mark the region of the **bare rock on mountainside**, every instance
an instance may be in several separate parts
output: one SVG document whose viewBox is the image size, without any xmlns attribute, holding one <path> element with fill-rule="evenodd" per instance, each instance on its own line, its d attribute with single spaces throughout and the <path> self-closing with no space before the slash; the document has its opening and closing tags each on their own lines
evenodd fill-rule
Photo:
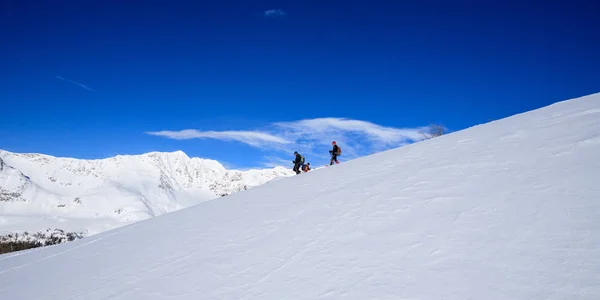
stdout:
<svg viewBox="0 0 600 300">
<path fill-rule="evenodd" d="M 261 185 L 277 177 L 294 175 L 291 170 L 280 168 L 241 171 L 225 169 L 220 163 L 214 160 L 188 157 L 183 151 L 167 152 L 154 152 L 138 155 L 119 155 L 111 158 L 90 160 L 56 157 L 40 154 L 21 154 L 0 150 L 0 210 L 4 213 L 0 218 L 0 236 L 25 232 L 40 232 L 49 227 L 74 233 L 78 236 L 91 235 L 131 223 L 160 215 Z"/>
<path fill-rule="evenodd" d="M 0 156 L 0 202 L 25 202 L 26 198 L 22 195 L 31 185 L 30 179 L 21 172 L 10 166 L 6 164 Z"/>
</svg>

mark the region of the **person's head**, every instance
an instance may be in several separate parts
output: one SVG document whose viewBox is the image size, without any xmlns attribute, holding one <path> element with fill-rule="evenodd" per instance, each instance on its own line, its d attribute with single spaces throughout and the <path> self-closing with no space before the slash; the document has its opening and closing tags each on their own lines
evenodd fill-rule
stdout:
<svg viewBox="0 0 600 300">
<path fill-rule="evenodd" d="M 336 145 L 336 142 L 334 141 L 332 141 L 332 145 Z"/>
<path fill-rule="evenodd" d="M 298 155 L 298 152 L 296 151 L 294 151 L 294 155 Z"/>
</svg>

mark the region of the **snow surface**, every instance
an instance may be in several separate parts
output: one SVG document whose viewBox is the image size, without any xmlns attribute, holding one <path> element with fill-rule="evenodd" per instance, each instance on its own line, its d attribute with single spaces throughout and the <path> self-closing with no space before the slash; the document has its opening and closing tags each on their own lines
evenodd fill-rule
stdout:
<svg viewBox="0 0 600 300">
<path fill-rule="evenodd" d="M 47 231 L 48 227 L 90 235 L 187 207 L 206 201 L 263 184 L 277 177 L 294 175 L 293 170 L 281 167 L 269 169 L 241 171 L 227 170 L 218 162 L 213 160 L 188 157 L 184 152 L 155 152 L 139 155 L 121 155 L 105 159 L 89 160 L 56 157 L 40 154 L 19 154 L 0 150 L 0 234 Z"/>
<path fill-rule="evenodd" d="M 223 299 L 600 299 L 600 94 L 594 94 L 396 149 L 383 152 L 312 172 L 279 180 L 248 190 L 69 243 L 13 253 L 0 256 L 0 295 L 6 299 L 88 300 Z"/>
</svg>

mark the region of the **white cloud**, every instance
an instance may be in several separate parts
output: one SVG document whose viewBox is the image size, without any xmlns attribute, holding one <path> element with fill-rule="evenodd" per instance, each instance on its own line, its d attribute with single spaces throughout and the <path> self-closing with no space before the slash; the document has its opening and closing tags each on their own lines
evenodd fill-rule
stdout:
<svg viewBox="0 0 600 300">
<path fill-rule="evenodd" d="M 185 129 L 187 130 L 175 131 L 169 131 L 147 132 L 147 134 L 165 137 L 167 138 L 180 140 L 209 138 L 230 141 L 238 141 L 259 148 L 267 144 L 275 143 L 278 144 L 286 144 L 290 142 L 282 138 L 266 133 L 254 131 L 200 131 L 192 129 Z"/>
<path fill-rule="evenodd" d="M 374 141 L 381 142 L 388 144 L 392 144 L 414 140 L 419 140 L 423 137 L 419 132 L 425 128 L 407 129 L 402 129 L 382 126 L 369 122 L 364 121 L 339 118 L 319 118 L 290 122 L 283 122 L 275 123 L 274 125 L 288 130 L 300 136 L 306 133 L 325 135 L 338 135 L 341 133 L 354 133 L 359 134 Z"/>
<path fill-rule="evenodd" d="M 424 136 L 420 133 L 425 130 L 425 127 L 413 128 L 402 128 L 386 127 L 365 121 L 340 118 L 319 118 L 287 122 L 273 123 L 275 134 L 294 141 L 294 150 L 287 145 L 282 145 L 281 150 L 291 151 L 296 150 L 308 157 L 329 161 L 329 155 L 328 150 L 332 147 L 331 142 L 335 141 L 343 150 L 341 159 L 349 159 L 370 154 L 422 140 Z"/>
<path fill-rule="evenodd" d="M 266 10 L 264 13 L 265 16 L 268 17 L 282 17 L 286 15 L 286 12 L 280 9 L 272 9 L 270 10 Z"/>
<path fill-rule="evenodd" d="M 149 132 L 149 134 L 175 139 L 210 138 L 231 141 L 238 141 L 263 150 L 265 154 L 263 161 L 263 166 L 290 165 L 293 158 L 293 152 L 297 151 L 305 156 L 307 160 L 315 165 L 327 163 L 330 157 L 328 151 L 332 147 L 331 142 L 335 140 L 343 151 L 340 161 L 371 154 L 425 139 L 421 132 L 425 132 L 427 127 L 407 128 L 397 128 L 383 126 L 365 121 L 340 118 L 317 118 L 286 122 L 278 122 L 270 124 L 263 132 L 255 131 L 199 131 L 190 129 L 179 131 L 169 131 Z"/>
</svg>

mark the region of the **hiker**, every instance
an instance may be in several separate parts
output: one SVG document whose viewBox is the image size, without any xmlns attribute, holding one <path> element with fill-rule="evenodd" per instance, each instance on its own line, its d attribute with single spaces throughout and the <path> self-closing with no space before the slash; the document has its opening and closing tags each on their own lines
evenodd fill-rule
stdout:
<svg viewBox="0 0 600 300">
<path fill-rule="evenodd" d="M 300 174 L 301 173 L 300 168 L 304 163 L 304 157 L 300 155 L 297 151 L 294 152 L 295 158 L 295 160 L 291 161 L 294 163 L 294 167 L 293 170 L 296 174 Z"/>
<path fill-rule="evenodd" d="M 333 165 L 334 160 L 336 164 L 339 164 L 339 161 L 337 160 L 337 156 L 341 155 L 341 148 L 338 146 L 337 145 L 335 141 L 332 142 L 333 148 L 332 150 L 329 150 L 329 152 L 331 156 L 330 165 Z"/>
<path fill-rule="evenodd" d="M 308 163 L 302 166 L 302 171 L 307 172 L 310 170 L 310 163 Z"/>
</svg>

